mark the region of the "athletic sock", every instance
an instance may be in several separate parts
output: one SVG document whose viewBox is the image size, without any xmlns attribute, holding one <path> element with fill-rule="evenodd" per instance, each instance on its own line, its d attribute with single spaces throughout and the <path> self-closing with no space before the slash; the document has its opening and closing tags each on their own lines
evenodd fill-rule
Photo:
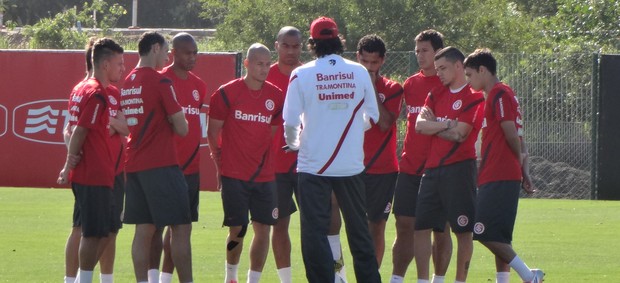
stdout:
<svg viewBox="0 0 620 283">
<path fill-rule="evenodd" d="M 258 283 L 260 280 L 262 273 L 257 271 L 249 270 L 248 273 L 247 283 Z"/>
<path fill-rule="evenodd" d="M 462 281 L 455 280 L 454 283 L 464 283 L 466 282 Z"/>
<path fill-rule="evenodd" d="M 238 275 L 237 277 L 238 269 L 238 264 L 236 265 L 234 265 L 226 263 L 226 272 L 225 281 L 226 283 L 230 283 L 232 281 L 237 282 L 238 280 Z"/>
<path fill-rule="evenodd" d="M 172 273 L 162 272 L 160 274 L 160 282 L 158 283 L 171 283 L 173 274 Z"/>
<path fill-rule="evenodd" d="M 92 283 L 93 272 L 91 269 L 90 271 L 82 270 L 80 269 L 79 271 L 80 283 Z"/>
<path fill-rule="evenodd" d="M 100 282 L 103 283 L 112 283 L 114 282 L 113 278 L 113 274 L 105 274 L 101 273 L 100 276 Z"/>
<path fill-rule="evenodd" d="M 517 256 L 515 256 L 511 262 L 510 261 L 509 266 L 515 270 L 519 275 L 523 282 L 529 282 L 533 280 L 535 275 L 534 274 L 524 262 Z"/>
<path fill-rule="evenodd" d="M 281 283 L 291 283 L 292 281 L 292 272 L 291 267 L 287 267 L 279 269 L 277 271 Z"/>
<path fill-rule="evenodd" d="M 430 283 L 430 281 L 425 279 L 419 279 L 418 278 L 417 283 Z"/>
<path fill-rule="evenodd" d="M 396 275 L 392 275 L 389 282 L 392 283 L 403 283 L 404 279 L 404 277 Z"/>
<path fill-rule="evenodd" d="M 335 234 L 337 235 L 329 235 L 327 236 L 333 257 L 335 261 L 340 259 L 342 255 L 340 239 L 340 234 Z"/>
<path fill-rule="evenodd" d="M 157 269 L 149 269 L 148 272 L 148 283 L 159 283 L 159 270 Z"/>
<path fill-rule="evenodd" d="M 64 283 L 76 283 L 76 277 L 69 277 L 65 276 L 64 279 Z"/>
<path fill-rule="evenodd" d="M 445 276 L 440 276 L 433 274 L 431 283 L 444 283 L 445 279 Z"/>
<path fill-rule="evenodd" d="M 510 276 L 510 272 L 497 272 L 496 275 L 496 283 L 509 283 Z"/>
</svg>

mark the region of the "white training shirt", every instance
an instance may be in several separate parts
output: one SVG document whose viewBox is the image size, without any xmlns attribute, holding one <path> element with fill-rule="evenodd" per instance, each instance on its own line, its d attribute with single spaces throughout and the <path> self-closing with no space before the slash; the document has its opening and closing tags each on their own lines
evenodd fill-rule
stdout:
<svg viewBox="0 0 620 283">
<path fill-rule="evenodd" d="M 299 138 L 290 136 L 288 140 L 299 141 L 299 148 L 297 170 L 301 172 L 325 176 L 351 176 L 361 173 L 364 168 L 364 153 L 363 149 L 365 125 L 369 118 L 377 122 L 379 118 L 379 112 L 374 88 L 367 70 L 362 65 L 333 54 L 317 59 L 299 67 L 292 72 L 283 111 L 284 126 L 302 128 Z"/>
</svg>

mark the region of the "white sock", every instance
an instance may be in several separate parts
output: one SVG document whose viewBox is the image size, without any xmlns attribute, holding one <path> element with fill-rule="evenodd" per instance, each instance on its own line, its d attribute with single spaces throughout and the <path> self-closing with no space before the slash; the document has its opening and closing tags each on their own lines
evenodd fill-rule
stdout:
<svg viewBox="0 0 620 283">
<path fill-rule="evenodd" d="M 515 257 L 509 264 L 509 266 L 515 270 L 519 275 L 524 282 L 528 282 L 533 280 L 535 275 L 534 274 L 524 262 L 517 256 L 515 256 Z"/>
<path fill-rule="evenodd" d="M 455 280 L 454 283 L 465 283 L 465 281 L 461 281 Z"/>
<path fill-rule="evenodd" d="M 497 272 L 496 275 L 496 283 L 509 283 L 510 276 L 510 272 Z"/>
<path fill-rule="evenodd" d="M 226 283 L 230 283 L 230 281 L 234 281 L 237 282 L 238 280 L 238 275 L 237 277 L 238 269 L 238 264 L 236 265 L 234 265 L 226 263 L 226 272 L 225 281 Z"/>
<path fill-rule="evenodd" d="M 255 271 L 251 270 L 249 270 L 248 273 L 247 283 L 258 283 L 262 274 L 262 272 Z"/>
<path fill-rule="evenodd" d="M 148 283 L 159 283 L 159 270 L 157 269 L 149 269 L 148 272 Z"/>
<path fill-rule="evenodd" d="M 396 275 L 392 275 L 390 279 L 389 283 L 403 283 L 404 279 L 404 277 Z"/>
<path fill-rule="evenodd" d="M 446 276 L 440 276 L 433 274 L 431 283 L 444 283 L 445 277 Z"/>
<path fill-rule="evenodd" d="M 113 274 L 105 274 L 101 273 L 100 276 L 100 282 L 103 283 L 112 283 L 114 282 L 113 278 Z"/>
<path fill-rule="evenodd" d="M 92 283 L 93 272 L 91 269 L 90 271 L 82 270 L 80 269 L 79 271 L 80 283 Z"/>
<path fill-rule="evenodd" d="M 65 276 L 64 279 L 64 283 L 75 283 L 76 281 L 76 277 L 69 277 Z"/>
<path fill-rule="evenodd" d="M 334 260 L 338 260 L 340 259 L 342 255 L 341 248 L 340 238 L 339 234 L 335 234 L 337 235 L 329 235 L 327 236 Z"/>
<path fill-rule="evenodd" d="M 291 267 L 287 267 L 279 269 L 277 271 L 281 283 L 291 283 L 292 281 L 292 272 Z"/>
<path fill-rule="evenodd" d="M 160 274 L 160 279 L 159 283 L 171 283 L 173 274 L 172 273 L 162 272 Z"/>
<path fill-rule="evenodd" d="M 418 278 L 417 283 L 430 283 L 430 281 L 425 279 L 419 279 Z"/>
</svg>

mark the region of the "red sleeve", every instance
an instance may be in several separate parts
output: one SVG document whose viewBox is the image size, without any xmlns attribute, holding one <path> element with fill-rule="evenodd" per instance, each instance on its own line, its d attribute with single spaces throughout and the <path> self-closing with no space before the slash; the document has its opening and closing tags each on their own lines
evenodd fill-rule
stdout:
<svg viewBox="0 0 620 283">
<path fill-rule="evenodd" d="M 159 83 L 159 88 L 162 102 L 167 115 L 169 116 L 177 113 L 182 110 L 182 109 L 177 100 L 175 91 L 171 80 L 167 78 L 161 77 Z"/>
<path fill-rule="evenodd" d="M 495 98 L 493 105 L 494 105 L 494 111 L 495 117 L 499 122 L 508 120 L 511 121 L 516 121 L 516 116 L 517 110 L 514 104 L 514 100 L 509 93 L 504 92 L 501 96 Z"/>
<path fill-rule="evenodd" d="M 271 125 L 274 126 L 279 126 L 283 125 L 284 121 L 283 120 L 282 113 L 284 101 L 284 95 L 280 89 L 276 87 L 274 87 L 274 92 L 277 93 L 277 98 L 278 98 L 275 102 L 275 109 L 274 114 L 272 118 Z"/>
<path fill-rule="evenodd" d="M 383 105 L 387 110 L 395 115 L 395 117 L 399 117 L 403 93 L 403 88 L 398 84 L 394 84 L 390 89 L 390 94 L 386 96 L 386 100 Z"/>
<path fill-rule="evenodd" d="M 89 129 L 94 127 L 101 123 L 101 119 L 109 115 L 102 115 L 102 112 L 108 113 L 106 98 L 100 93 L 96 93 L 91 95 L 81 108 L 80 112 L 80 117 L 78 118 L 77 125 Z"/>
<path fill-rule="evenodd" d="M 205 100 L 207 92 L 207 85 L 203 80 L 198 77 L 196 77 L 196 79 L 198 83 L 198 87 L 199 95 L 201 103 L 201 107 L 203 107 L 205 104 Z"/>
<path fill-rule="evenodd" d="M 427 96 L 424 103 L 424 107 L 427 107 L 435 112 L 435 101 L 436 97 L 433 96 L 433 91 L 430 91 Z"/>
<path fill-rule="evenodd" d="M 209 104 L 208 116 L 217 120 L 225 120 L 228 115 L 229 111 L 229 107 L 225 103 L 222 97 L 224 95 L 223 87 L 218 88 L 211 96 Z"/>
</svg>

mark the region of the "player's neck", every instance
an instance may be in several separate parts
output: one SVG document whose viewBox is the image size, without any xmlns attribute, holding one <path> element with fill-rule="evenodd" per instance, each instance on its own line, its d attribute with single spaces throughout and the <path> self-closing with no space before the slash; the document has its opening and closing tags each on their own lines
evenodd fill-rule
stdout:
<svg viewBox="0 0 620 283">
<path fill-rule="evenodd" d="M 294 69 L 301 65 L 300 63 L 299 63 L 295 65 L 288 65 L 281 62 L 278 62 L 278 65 L 277 65 L 280 72 L 285 75 L 290 76 L 290 75 Z"/>
<path fill-rule="evenodd" d="M 461 88 L 467 84 L 466 78 L 464 76 L 457 76 L 453 82 L 449 84 L 449 88 L 452 90 L 458 89 Z"/>
<path fill-rule="evenodd" d="M 151 68 L 156 69 L 157 64 L 156 63 L 156 59 L 148 56 L 141 56 L 137 65 L 136 68 Z"/>
<path fill-rule="evenodd" d="M 98 80 L 101 85 L 105 88 L 106 87 L 110 84 L 110 82 L 107 76 L 103 73 L 96 70 L 95 70 L 92 77 Z"/>
<path fill-rule="evenodd" d="M 497 84 L 501 81 L 495 76 L 492 76 L 487 80 L 483 89 L 485 94 L 485 97 L 489 94 L 496 84 Z"/>
<path fill-rule="evenodd" d="M 243 79 L 247 87 L 251 90 L 260 90 L 262 87 L 264 82 L 253 79 L 250 76 L 246 75 Z"/>
<path fill-rule="evenodd" d="M 177 77 L 184 80 L 188 78 L 189 76 L 189 72 L 185 70 L 174 64 L 171 67 L 173 71 Z"/>
<path fill-rule="evenodd" d="M 437 75 L 437 73 L 434 67 L 434 65 L 432 68 L 422 69 L 421 70 L 424 75 L 424 76 L 428 77 Z"/>
</svg>

